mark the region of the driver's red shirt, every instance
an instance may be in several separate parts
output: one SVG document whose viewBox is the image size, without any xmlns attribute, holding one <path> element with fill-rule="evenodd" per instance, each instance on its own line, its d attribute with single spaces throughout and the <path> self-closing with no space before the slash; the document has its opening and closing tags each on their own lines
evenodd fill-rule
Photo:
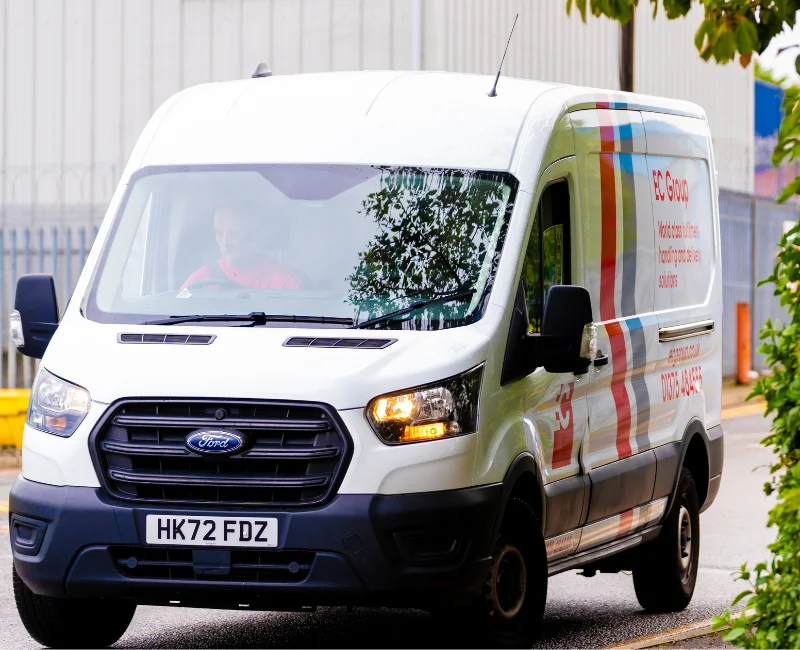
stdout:
<svg viewBox="0 0 800 650">
<path fill-rule="evenodd" d="M 247 269 L 233 269 L 224 258 L 220 258 L 217 262 L 227 278 L 247 288 L 254 289 L 300 289 L 301 285 L 292 272 L 275 262 L 264 259 L 256 267 Z M 180 288 L 185 288 L 194 282 L 203 279 L 212 278 L 212 273 L 209 267 L 205 265 L 193 273 Z"/>
</svg>

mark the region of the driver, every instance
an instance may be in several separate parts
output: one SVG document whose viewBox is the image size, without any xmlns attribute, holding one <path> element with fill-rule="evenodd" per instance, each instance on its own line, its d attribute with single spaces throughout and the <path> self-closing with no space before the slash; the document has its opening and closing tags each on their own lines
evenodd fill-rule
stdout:
<svg viewBox="0 0 800 650">
<path fill-rule="evenodd" d="M 221 256 L 216 261 L 217 268 L 212 270 L 213 263 L 205 265 L 190 275 L 181 288 L 186 288 L 196 281 L 224 276 L 228 279 L 250 289 L 300 289 L 301 285 L 292 272 L 281 265 L 264 257 L 260 249 L 259 239 L 253 220 L 241 206 L 230 206 L 217 209 L 213 217 L 213 226 L 216 240 Z"/>
</svg>

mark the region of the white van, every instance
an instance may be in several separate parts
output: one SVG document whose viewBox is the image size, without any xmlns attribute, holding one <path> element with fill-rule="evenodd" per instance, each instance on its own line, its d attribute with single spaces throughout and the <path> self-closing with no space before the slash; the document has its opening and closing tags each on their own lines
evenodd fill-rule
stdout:
<svg viewBox="0 0 800 650">
<path fill-rule="evenodd" d="M 709 128 L 702 109 L 684 102 L 505 78 L 490 98 L 491 77 L 437 73 L 362 72 L 271 77 L 192 87 L 168 100 L 152 118 L 133 152 L 71 300 L 59 323 L 52 278 L 40 274 L 20 277 L 11 328 L 20 352 L 41 359 L 25 428 L 22 473 L 10 495 L 10 523 L 17 605 L 28 632 L 42 644 L 98 647 L 120 638 L 139 603 L 258 610 L 354 605 L 426 608 L 484 634 L 487 645 L 529 645 L 541 625 L 549 575 L 581 567 L 585 572 L 632 570 L 637 598 L 648 611 L 680 611 L 692 598 L 698 566 L 700 513 L 713 502 L 720 484 L 724 448 L 720 418 L 722 297 L 717 189 Z"/>
</svg>

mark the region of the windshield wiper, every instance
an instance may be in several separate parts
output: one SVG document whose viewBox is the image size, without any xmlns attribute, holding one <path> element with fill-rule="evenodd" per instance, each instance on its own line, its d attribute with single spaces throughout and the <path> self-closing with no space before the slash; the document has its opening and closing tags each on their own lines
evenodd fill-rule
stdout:
<svg viewBox="0 0 800 650">
<path fill-rule="evenodd" d="M 401 316 L 430 305 L 449 302 L 466 300 L 475 294 L 475 290 L 469 290 L 458 292 L 413 303 L 404 308 L 390 312 L 354 325 L 353 328 L 364 328 L 390 320 L 398 316 Z"/>
<path fill-rule="evenodd" d="M 326 316 L 270 315 L 263 312 L 252 312 L 248 314 L 210 315 L 191 315 L 173 316 L 163 319 L 143 322 L 142 325 L 168 325 L 197 322 L 248 322 L 254 325 L 265 324 L 269 322 L 334 324 L 338 325 L 353 326 L 354 322 L 351 318 L 332 317 Z"/>
</svg>

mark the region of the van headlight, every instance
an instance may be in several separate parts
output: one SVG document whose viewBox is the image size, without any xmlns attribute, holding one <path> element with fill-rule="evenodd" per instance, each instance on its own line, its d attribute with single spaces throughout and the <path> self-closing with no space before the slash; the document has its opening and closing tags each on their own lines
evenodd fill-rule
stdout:
<svg viewBox="0 0 800 650">
<path fill-rule="evenodd" d="M 453 378 L 405 391 L 378 396 L 370 401 L 367 407 L 367 417 L 373 429 L 385 444 L 397 444 L 435 440 L 473 433 L 477 432 L 478 414 L 478 401 L 483 368 L 481 365 Z"/>
<path fill-rule="evenodd" d="M 27 424 L 36 429 L 59 436 L 68 437 L 72 435 L 88 413 L 91 405 L 90 394 L 86 389 L 66 381 L 54 375 L 41 367 L 32 390 L 30 400 L 27 418 Z"/>
</svg>

